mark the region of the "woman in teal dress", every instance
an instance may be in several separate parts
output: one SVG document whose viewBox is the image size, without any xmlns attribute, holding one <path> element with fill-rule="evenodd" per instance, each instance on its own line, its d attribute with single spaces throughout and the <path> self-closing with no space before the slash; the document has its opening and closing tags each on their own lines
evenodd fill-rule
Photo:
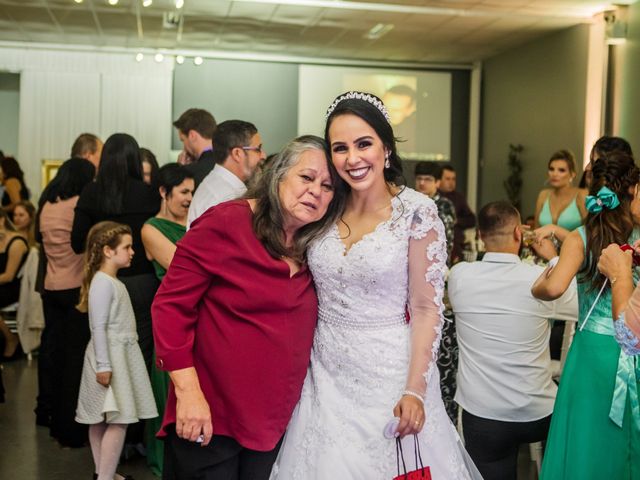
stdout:
<svg viewBox="0 0 640 480">
<path fill-rule="evenodd" d="M 584 203 L 587 192 L 572 185 L 576 175 L 576 171 L 574 155 L 569 150 L 560 150 L 553 154 L 548 163 L 548 182 L 549 188 L 542 190 L 538 196 L 535 215 L 536 233 L 539 238 L 553 236 L 561 243 L 567 235 L 582 225 L 583 221 L 587 214 Z"/>
<path fill-rule="evenodd" d="M 586 202 L 588 213 L 585 225 L 567 236 L 563 244 L 559 260 L 555 266 L 551 263 L 532 288 L 533 296 L 543 300 L 551 300 L 560 296 L 566 289 L 574 276 L 578 275 L 579 323 L 564 369 L 555 405 L 541 473 L 542 480 L 585 479 L 600 479 L 613 480 L 640 479 L 640 417 L 636 357 L 627 355 L 616 342 L 611 307 L 611 290 L 596 268 L 601 251 L 611 243 L 631 243 L 639 237 L 633 225 L 640 224 L 640 200 L 635 194 L 640 177 L 640 172 L 629 155 L 617 152 L 598 159 L 593 165 L 593 181 Z"/>
<path fill-rule="evenodd" d="M 176 250 L 176 244 L 186 233 L 187 216 L 194 189 L 194 182 L 193 175 L 184 167 L 178 164 L 168 164 L 159 169 L 158 176 L 160 194 L 162 198 L 161 208 L 158 214 L 147 221 L 141 231 L 142 238 L 148 259 L 152 261 L 158 279 L 162 280 Z M 151 371 L 151 382 L 154 395 L 159 414 L 155 419 L 148 421 L 146 428 L 147 452 L 147 463 L 155 475 L 162 476 L 164 442 L 155 438 L 155 434 L 161 427 L 165 404 L 170 380 L 166 372 L 161 371 L 156 368 L 154 359 Z"/>
</svg>

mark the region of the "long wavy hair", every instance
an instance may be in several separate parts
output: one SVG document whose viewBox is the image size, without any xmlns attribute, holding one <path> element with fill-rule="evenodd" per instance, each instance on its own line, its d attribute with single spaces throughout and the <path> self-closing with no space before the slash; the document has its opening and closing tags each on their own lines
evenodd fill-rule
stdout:
<svg viewBox="0 0 640 480">
<path fill-rule="evenodd" d="M 589 212 L 585 221 L 586 244 L 585 261 L 579 273 L 581 281 L 590 282 L 593 289 L 597 288 L 602 285 L 604 278 L 597 270 L 597 264 L 602 250 L 612 243 L 621 244 L 627 243 L 634 227 L 634 222 L 629 208 L 634 195 L 633 190 L 640 180 L 640 171 L 635 164 L 632 156 L 620 151 L 616 151 L 601 156 L 594 161 L 592 168 L 593 179 L 588 193 L 595 196 L 601 188 L 606 186 L 618 196 L 620 204 L 617 208 L 610 210 L 605 208 L 595 213 Z"/>
<path fill-rule="evenodd" d="M 100 268 L 104 260 L 104 247 L 107 246 L 111 249 L 115 250 L 120 243 L 125 234 L 132 234 L 131 228 L 127 225 L 122 224 L 110 221 L 104 221 L 96 224 L 90 229 L 87 238 L 87 244 L 84 256 L 84 272 L 80 293 L 80 297 L 77 309 L 83 312 L 88 312 L 88 300 L 90 284 L 96 273 Z"/>
<path fill-rule="evenodd" d="M 311 135 L 305 135 L 291 141 L 277 154 L 264 171 L 257 175 L 254 182 L 246 193 L 245 198 L 255 198 L 256 204 L 253 216 L 253 228 L 256 235 L 273 258 L 280 258 L 286 256 L 302 262 L 305 258 L 308 245 L 316 238 L 321 235 L 337 221 L 343 209 L 346 196 L 345 186 L 329 158 L 327 145 L 322 138 Z M 288 247 L 285 244 L 283 208 L 280 201 L 279 190 L 281 182 L 289 171 L 299 160 L 301 155 L 308 150 L 320 150 L 327 160 L 327 164 L 334 189 L 334 195 L 324 216 L 319 220 L 301 227 L 294 236 L 292 245 Z"/>
</svg>

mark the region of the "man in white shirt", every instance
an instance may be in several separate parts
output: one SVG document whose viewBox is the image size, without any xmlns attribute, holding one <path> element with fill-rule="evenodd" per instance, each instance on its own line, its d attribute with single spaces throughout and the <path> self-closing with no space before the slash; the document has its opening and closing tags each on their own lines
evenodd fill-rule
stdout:
<svg viewBox="0 0 640 480">
<path fill-rule="evenodd" d="M 239 120 L 229 120 L 219 124 L 213 135 L 213 155 L 216 165 L 213 169 L 204 179 L 196 191 L 189 208 L 187 227 L 188 229 L 192 222 L 211 207 L 220 203 L 240 197 L 247 191 L 245 183 L 251 176 L 255 170 L 266 157 L 262 144 L 261 136 L 253 124 Z"/>
<path fill-rule="evenodd" d="M 482 260 L 472 263 L 462 262 L 452 268 L 448 281 L 448 293 L 456 321 L 459 349 L 459 364 L 455 399 L 462 408 L 462 424 L 466 448 L 485 480 L 516 479 L 518 447 L 522 444 L 546 440 L 557 389 L 552 377 L 549 347 L 550 319 L 576 321 L 578 309 L 575 283 L 558 300 L 546 302 L 535 299 L 530 292 L 531 286 L 543 271 L 544 267 L 522 263 L 518 255 L 522 239 L 521 220 L 518 211 L 507 202 L 494 202 L 485 206 L 478 215 L 479 231 L 487 250 Z M 532 246 L 541 257 L 549 259 L 557 254 L 549 240 Z"/>
</svg>

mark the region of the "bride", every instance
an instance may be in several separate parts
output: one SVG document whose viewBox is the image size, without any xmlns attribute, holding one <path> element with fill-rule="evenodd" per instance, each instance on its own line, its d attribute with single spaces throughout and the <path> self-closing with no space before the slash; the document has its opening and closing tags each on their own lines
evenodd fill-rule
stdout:
<svg viewBox="0 0 640 480">
<path fill-rule="evenodd" d="M 388 113 L 378 96 L 359 92 L 348 92 L 338 97 L 328 109 L 325 137 L 330 146 L 332 160 L 350 193 L 340 221 L 326 234 L 315 241 L 308 253 L 308 261 L 314 277 L 319 300 L 319 313 L 309 368 L 300 399 L 292 417 L 279 455 L 271 475 L 271 480 L 391 479 L 397 475 L 395 440 L 384 437 L 385 426 L 396 417 L 399 421 L 391 430 L 401 437 L 407 471 L 415 469 L 413 434 L 417 435 L 424 466 L 429 466 L 433 480 L 482 478 L 466 453 L 445 411 L 441 397 L 436 361 L 442 326 L 442 301 L 446 263 L 446 245 L 443 227 L 433 200 L 409 188 L 396 186 L 393 182 L 402 172 Z"/>
</svg>

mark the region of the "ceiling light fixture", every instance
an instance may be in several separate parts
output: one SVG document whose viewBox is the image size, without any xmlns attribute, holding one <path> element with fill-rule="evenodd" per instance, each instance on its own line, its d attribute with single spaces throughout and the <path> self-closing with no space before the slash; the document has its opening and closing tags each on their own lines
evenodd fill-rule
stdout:
<svg viewBox="0 0 640 480">
<path fill-rule="evenodd" d="M 371 40 L 376 40 L 380 38 L 385 35 L 394 28 L 394 24 L 388 24 L 378 23 L 367 32 L 364 37 Z"/>
<path fill-rule="evenodd" d="M 161 53 L 156 53 L 154 57 L 155 61 L 158 63 L 159 63 L 163 62 L 164 58 L 163 54 Z"/>
<path fill-rule="evenodd" d="M 143 0 L 142 4 L 144 8 L 145 7 L 148 7 L 152 5 L 153 1 L 154 0 Z"/>
<path fill-rule="evenodd" d="M 109 5 L 115 6 L 116 5 L 117 5 L 119 0 L 108 0 Z"/>
<path fill-rule="evenodd" d="M 135 58 L 137 62 L 141 62 L 143 60 L 144 56 L 142 53 L 137 53 L 136 57 Z"/>
<path fill-rule="evenodd" d="M 184 0 L 175 0 L 175 5 L 177 9 L 179 9 L 183 8 L 184 4 Z"/>
<path fill-rule="evenodd" d="M 194 64 L 197 66 L 199 66 L 203 64 L 203 58 L 199 56 L 198 56 L 194 58 Z"/>
<path fill-rule="evenodd" d="M 184 63 L 185 59 L 183 55 L 177 55 L 175 59 L 176 63 L 177 63 L 181 65 Z"/>
<path fill-rule="evenodd" d="M 76 2 L 74 3 L 80 4 L 84 1 L 82 0 L 73 0 Z"/>
</svg>

